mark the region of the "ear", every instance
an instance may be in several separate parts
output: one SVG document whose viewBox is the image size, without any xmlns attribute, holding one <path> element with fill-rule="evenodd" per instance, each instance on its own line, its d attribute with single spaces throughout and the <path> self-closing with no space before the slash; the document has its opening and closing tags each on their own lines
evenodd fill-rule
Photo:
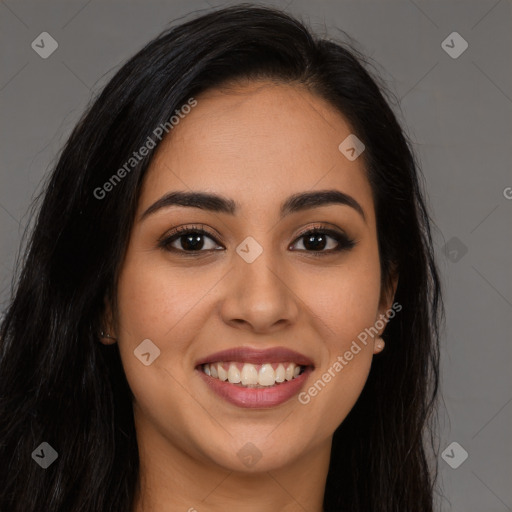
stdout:
<svg viewBox="0 0 512 512">
<path fill-rule="evenodd" d="M 384 312 L 392 306 L 397 287 L 398 286 L 399 276 L 398 267 L 396 263 L 391 263 L 390 266 L 389 273 L 386 280 L 383 284 L 381 290 L 381 295 L 379 305 L 380 312 Z"/>
<path fill-rule="evenodd" d="M 389 277 L 383 286 L 381 292 L 378 315 L 375 321 L 378 326 L 379 332 L 375 339 L 376 341 L 376 352 L 380 352 L 384 346 L 384 341 L 381 337 L 386 327 L 388 320 L 388 316 L 392 308 L 395 297 L 396 290 L 398 286 L 398 281 L 399 277 L 396 265 L 393 265 L 391 269 Z"/>
<path fill-rule="evenodd" d="M 100 331 L 98 334 L 101 343 L 105 345 L 111 345 L 117 342 L 117 335 L 115 331 L 115 325 L 112 309 L 111 303 L 107 296 L 105 296 L 104 301 L 104 309 L 103 313 L 101 317 L 101 324 Z"/>
<path fill-rule="evenodd" d="M 380 299 L 379 306 L 379 313 L 384 313 L 390 309 L 393 303 L 395 294 L 397 289 L 399 276 L 394 273 L 389 279 L 387 283 L 383 286 Z"/>
</svg>

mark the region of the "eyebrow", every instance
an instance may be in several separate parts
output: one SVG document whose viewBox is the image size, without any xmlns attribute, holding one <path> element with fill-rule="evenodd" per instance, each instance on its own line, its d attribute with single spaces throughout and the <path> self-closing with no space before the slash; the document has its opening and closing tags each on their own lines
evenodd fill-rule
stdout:
<svg viewBox="0 0 512 512">
<path fill-rule="evenodd" d="M 209 211 L 234 215 L 240 210 L 240 204 L 233 200 L 216 194 L 196 191 L 174 191 L 166 194 L 146 209 L 139 219 L 141 221 L 163 208 L 174 206 L 197 208 Z M 360 204 L 350 195 L 334 189 L 315 191 L 299 193 L 292 195 L 283 202 L 280 209 L 280 217 L 281 219 L 290 214 L 313 208 L 335 204 L 339 204 L 349 206 L 359 213 L 366 222 L 365 214 Z"/>
</svg>

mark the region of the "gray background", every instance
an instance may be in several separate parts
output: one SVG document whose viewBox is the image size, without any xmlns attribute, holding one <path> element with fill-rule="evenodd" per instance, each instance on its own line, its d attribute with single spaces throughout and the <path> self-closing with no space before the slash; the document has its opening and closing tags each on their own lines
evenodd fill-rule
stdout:
<svg viewBox="0 0 512 512">
<path fill-rule="evenodd" d="M 442 345 L 442 366 L 441 451 L 455 440 L 469 453 L 467 460 L 454 470 L 440 457 L 440 480 L 445 496 L 438 501 L 441 511 L 512 512 L 512 342 L 512 269 L 512 183 L 511 164 L 512 120 L 512 2 L 504 0 L 468 2 L 375 1 L 371 2 L 294 0 L 273 3 L 309 20 L 314 30 L 336 36 L 336 27 L 342 28 L 359 42 L 361 50 L 375 60 L 379 71 L 401 102 L 395 110 L 413 140 L 424 172 L 432 215 L 437 228 L 435 236 L 438 259 L 444 282 L 447 319 Z M 227 3 L 188 1 L 74 1 L 20 2 L 0 1 L 1 54 L 0 97 L 1 126 L 0 221 L 0 298 L 2 311 L 8 301 L 12 274 L 23 229 L 31 222 L 28 207 L 75 122 L 91 98 L 122 64 L 172 20 L 197 9 L 206 9 Z M 45 30 L 60 44 L 50 58 L 42 59 L 30 45 Z M 456 60 L 448 55 L 440 44 L 455 30 L 470 44 Z M 461 456 L 458 449 L 448 453 L 454 462 Z"/>
</svg>

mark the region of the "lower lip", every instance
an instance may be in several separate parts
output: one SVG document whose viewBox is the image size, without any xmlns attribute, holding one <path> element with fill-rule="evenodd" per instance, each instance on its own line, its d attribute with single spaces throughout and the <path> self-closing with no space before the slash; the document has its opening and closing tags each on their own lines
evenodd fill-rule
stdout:
<svg viewBox="0 0 512 512">
<path fill-rule="evenodd" d="M 280 405 L 299 393 L 312 370 L 312 368 L 308 366 L 301 375 L 291 380 L 265 388 L 246 388 L 208 376 L 201 370 L 197 370 L 209 388 L 222 398 L 231 403 L 237 406 L 245 408 L 268 408 Z"/>
</svg>

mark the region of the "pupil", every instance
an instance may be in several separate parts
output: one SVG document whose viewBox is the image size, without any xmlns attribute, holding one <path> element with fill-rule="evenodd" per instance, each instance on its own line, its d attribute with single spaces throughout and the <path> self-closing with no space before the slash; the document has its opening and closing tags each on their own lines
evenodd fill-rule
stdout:
<svg viewBox="0 0 512 512">
<path fill-rule="evenodd" d="M 325 236 L 321 234 L 312 234 L 308 236 L 307 235 L 304 245 L 307 249 L 317 250 L 325 248 Z M 321 240 L 319 243 L 314 243 L 313 240 L 317 238 Z"/>
<path fill-rule="evenodd" d="M 204 242 L 202 242 L 202 235 L 198 234 L 198 235 L 189 234 L 184 237 L 185 239 L 185 243 L 182 243 L 182 247 L 186 250 L 188 250 L 201 249 Z"/>
<path fill-rule="evenodd" d="M 326 241 L 324 234 L 312 234 L 307 236 L 305 240 L 304 245 L 306 249 L 315 250 L 320 250 L 325 248 Z M 203 247 L 204 241 L 202 241 L 202 235 L 200 234 L 192 235 L 194 234 L 190 234 L 182 237 L 185 241 L 182 245 L 183 249 L 188 250 L 200 249 Z M 317 243 L 314 239 L 318 239 Z"/>
</svg>

